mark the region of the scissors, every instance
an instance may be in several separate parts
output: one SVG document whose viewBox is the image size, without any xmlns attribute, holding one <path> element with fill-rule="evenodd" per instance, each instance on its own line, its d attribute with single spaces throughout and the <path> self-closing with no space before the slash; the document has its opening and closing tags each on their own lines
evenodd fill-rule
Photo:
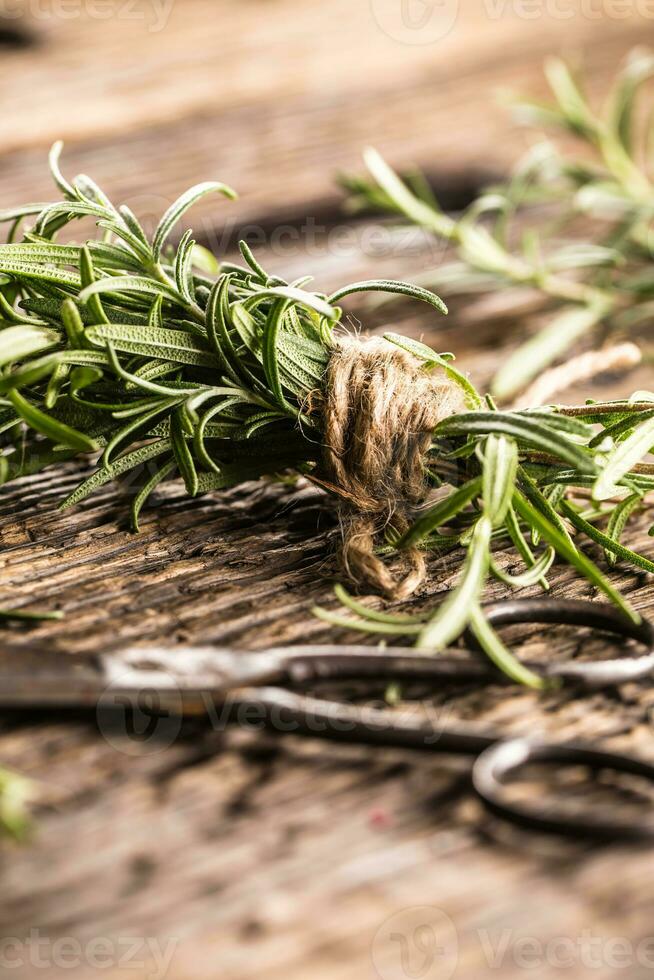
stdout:
<svg viewBox="0 0 654 980">
<path fill-rule="evenodd" d="M 468 724 L 444 725 L 393 709 L 342 703 L 307 695 L 301 690 L 325 682 L 362 681 L 416 683 L 442 689 L 445 684 L 506 682 L 506 678 L 474 650 L 436 658 L 404 648 L 306 645 L 251 653 L 216 646 L 134 647 L 119 653 L 106 653 L 81 664 L 55 653 L 39 656 L 37 672 L 0 672 L 0 707 L 15 709 L 53 708 L 88 709 L 143 707 L 144 696 L 158 713 L 173 715 L 210 715 L 221 705 L 224 720 L 265 725 L 275 730 L 349 742 L 473 756 L 472 787 L 486 809 L 496 816 L 526 828 L 588 839 L 639 840 L 654 838 L 654 821 L 606 819 L 589 810 L 560 813 L 551 805 L 512 802 L 506 786 L 531 763 L 582 766 L 597 774 L 603 771 L 640 776 L 654 785 L 654 765 L 632 756 L 600 750 L 592 744 L 509 737 Z M 548 598 L 504 601 L 485 606 L 485 615 L 494 627 L 513 624 L 554 623 L 600 630 L 645 645 L 647 654 L 597 662 L 568 661 L 545 665 L 526 664 L 547 679 L 588 691 L 632 681 L 649 680 L 654 673 L 654 626 L 645 620 L 636 625 L 611 606 L 592 602 Z"/>
</svg>

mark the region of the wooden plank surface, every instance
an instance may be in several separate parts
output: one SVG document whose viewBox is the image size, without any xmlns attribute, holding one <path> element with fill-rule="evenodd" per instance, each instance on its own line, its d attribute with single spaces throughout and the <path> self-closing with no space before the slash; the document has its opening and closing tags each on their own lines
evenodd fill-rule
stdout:
<svg viewBox="0 0 654 980">
<path fill-rule="evenodd" d="M 552 52 L 564 52 L 587 67 L 592 92 L 605 91 L 607 77 L 629 48 L 654 36 L 654 20 L 644 0 L 633 0 L 634 14 L 626 18 L 601 13 L 626 0 L 607 0 L 599 17 L 585 13 L 570 17 L 576 4 L 541 0 L 539 17 L 522 15 L 522 4 L 485 0 L 475 5 L 446 0 L 422 31 L 404 28 L 397 0 L 334 1 L 317 7 L 292 0 L 170 0 L 164 29 L 153 30 L 155 0 L 42 0 L 46 11 L 68 2 L 80 16 L 28 18 L 38 0 L 24 0 L 25 18 L 10 20 L 34 39 L 31 47 L 3 50 L 0 62 L 1 99 L 6 110 L 0 114 L 0 207 L 28 198 L 48 200 L 51 190 L 43 165 L 44 151 L 57 138 L 69 143 L 68 168 L 92 174 L 114 196 L 141 213 L 157 213 L 189 184 L 215 176 L 237 187 L 243 197 L 237 206 L 218 205 L 205 211 L 207 228 L 218 222 L 257 222 L 309 215 L 335 198 L 334 171 L 358 166 L 362 148 L 371 142 L 394 161 L 419 163 L 448 181 L 506 166 L 526 140 L 511 124 L 495 97 L 506 89 L 543 95 L 542 60 Z M 104 3 L 123 15 L 98 20 L 93 3 Z M 448 11 L 458 10 L 448 32 Z"/>
<path fill-rule="evenodd" d="M 0 718 L 0 760 L 37 780 L 40 793 L 35 836 L 23 847 L 1 842 L 0 948 L 15 977 L 61 976 L 142 976 L 350 980 L 503 976 L 615 976 L 621 954 L 635 980 L 652 970 L 651 882 L 654 860 L 648 851 L 594 848 L 508 833 L 485 818 L 469 794 L 467 761 L 372 750 L 187 724 L 167 748 L 165 736 L 140 743 L 94 719 L 51 715 Z M 466 173 L 506 164 L 518 138 L 502 139 L 504 116 L 486 110 L 491 89 L 504 81 L 537 89 L 540 55 L 557 47 L 583 48 L 598 91 L 605 87 L 606 66 L 649 28 L 643 18 L 530 22 L 464 11 L 445 41 L 424 46 L 399 43 L 372 24 L 369 4 L 311 7 L 287 0 L 235 4 L 177 0 L 165 31 L 153 35 L 134 21 L 18 21 L 40 38 L 39 46 L 3 49 L 0 67 L 0 205 L 49 194 L 43 175 L 43 148 L 56 135 L 71 139 L 70 167 L 90 172 L 139 211 L 157 211 L 188 183 L 216 174 L 245 191 L 232 220 L 270 228 L 279 215 L 321 214 L 326 225 L 309 252 L 305 241 L 263 251 L 271 266 L 291 277 L 310 268 L 323 288 L 366 274 L 408 276 L 437 260 L 432 247 L 405 252 L 390 239 L 371 247 L 370 226 L 360 223 L 344 245 L 328 233 L 341 222 L 332 181 L 334 167 L 354 164 L 361 145 L 373 141 L 399 161 L 420 159 L 444 186 Z M 3 632 L 2 662 L 36 663 L 42 649 L 80 658 L 135 642 L 224 643 L 246 648 L 334 637 L 310 612 L 313 603 L 331 600 L 333 510 L 313 488 L 258 484 L 190 502 L 176 484 L 162 489 L 137 538 L 124 527 L 128 486 L 105 488 L 73 512 L 59 513 L 56 504 L 82 475 L 72 464 L 2 489 L 0 497 L 0 604 L 17 601 L 64 610 L 64 622 Z M 649 688 L 629 687 L 582 698 L 566 692 L 541 698 L 517 688 L 440 692 L 415 707 L 517 733 L 594 737 L 653 759 Z M 483 386 L 525 325 L 490 316 L 484 306 L 461 307 L 449 323 L 405 304 L 374 311 L 352 304 L 352 319 L 378 329 L 388 326 L 458 353 L 460 363 Z M 604 641 L 531 626 L 516 632 L 526 658 L 601 655 L 611 650 Z M 605 379 L 568 397 L 610 397 L 652 385 L 647 366 L 622 379 Z M 434 556 L 428 585 L 414 604 L 421 609 L 450 586 L 457 571 L 456 558 Z M 652 607 L 650 578 L 618 568 L 614 579 L 643 611 Z M 591 596 L 591 590 L 563 566 L 554 573 L 554 594 Z M 647 518 L 635 520 L 628 543 L 648 549 Z M 206 238 L 225 221 L 222 208 L 205 212 Z"/>
</svg>

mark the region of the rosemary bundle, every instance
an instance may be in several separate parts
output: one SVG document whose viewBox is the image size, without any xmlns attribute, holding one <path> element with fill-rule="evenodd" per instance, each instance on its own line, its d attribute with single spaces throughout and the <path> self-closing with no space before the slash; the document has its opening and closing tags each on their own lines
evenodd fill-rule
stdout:
<svg viewBox="0 0 654 980">
<path fill-rule="evenodd" d="M 0 222 L 10 222 L 8 242 L 0 247 L 0 433 L 5 433 L 6 449 L 0 457 L 0 480 L 6 482 L 82 453 L 102 452 L 99 467 L 62 502 L 64 508 L 78 503 L 103 484 L 136 469 L 146 475 L 131 502 L 131 525 L 137 531 L 140 512 L 153 490 L 166 478 L 179 473 L 192 496 L 289 469 L 302 472 L 321 458 L 320 424 L 309 398 L 321 387 L 340 314 L 339 302 L 349 294 L 365 290 L 383 290 L 412 296 L 445 311 L 442 302 L 428 290 L 394 281 L 355 282 L 329 297 L 305 290 L 310 277 L 292 283 L 267 275 L 244 242 L 239 243 L 244 265 L 219 263 L 186 232 L 174 251 L 165 242 L 186 211 L 205 195 L 218 193 L 233 199 L 235 192 L 219 182 L 204 183 L 187 191 L 164 214 L 151 241 L 127 206 L 116 208 L 92 180 L 84 175 L 68 183 L 59 170 L 60 145 L 54 146 L 50 159 L 52 174 L 63 199 L 51 204 L 33 204 L 0 212 Z M 71 222 L 89 216 L 96 222 L 100 235 L 82 245 L 55 244 L 56 233 Z M 17 242 L 18 230 L 29 217 L 36 219 Z"/>
<path fill-rule="evenodd" d="M 341 299 L 360 290 L 380 290 L 412 296 L 445 313 L 441 299 L 419 286 L 387 281 L 356 282 L 329 296 L 307 290 L 308 279 L 290 283 L 268 275 L 243 242 L 243 264 L 219 263 L 184 233 L 175 250 L 165 243 L 191 204 L 210 192 L 234 196 L 222 183 L 207 183 L 191 189 L 168 209 L 150 240 L 129 208 L 115 206 L 88 176 L 68 181 L 58 169 L 59 145 L 51 155 L 51 169 L 62 199 L 54 203 L 28 205 L 0 213 L 9 226 L 8 243 L 0 246 L 0 426 L 3 440 L 0 474 L 4 483 L 79 454 L 101 453 L 96 469 L 63 502 L 64 508 L 78 503 L 102 485 L 134 470 L 141 478 L 130 505 L 134 530 L 145 502 L 161 481 L 180 475 L 190 496 L 287 470 L 316 480 L 346 507 L 346 563 L 359 579 L 379 578 L 379 563 L 411 556 L 415 567 L 399 585 L 381 586 L 391 595 L 407 595 L 423 578 L 414 571 L 424 551 L 464 550 L 459 584 L 437 608 L 418 617 L 372 611 L 339 587 L 339 597 L 357 614 L 352 619 L 317 610 L 329 622 L 382 635 L 413 636 L 424 651 L 442 650 L 469 624 L 489 656 L 514 679 L 538 687 L 541 681 L 514 661 L 483 616 L 480 603 L 489 575 L 514 588 L 547 584 L 547 571 L 558 554 L 634 620 L 640 617 L 571 536 L 571 528 L 603 547 L 609 565 L 620 559 L 654 572 L 654 563 L 620 543 L 625 524 L 654 486 L 654 465 L 641 462 L 654 442 L 654 396 L 643 392 L 628 401 L 520 411 L 500 411 L 455 368 L 452 356 L 391 333 L 369 346 L 339 329 Z M 71 222 L 90 217 L 100 231 L 83 245 L 56 243 L 56 234 Z M 509 576 L 494 558 L 494 549 L 509 544 L 525 565 L 522 575 Z M 432 490 L 437 497 L 415 513 Z"/>
<path fill-rule="evenodd" d="M 556 101 L 551 106 L 519 101 L 515 110 L 521 122 L 548 127 L 576 137 L 581 146 L 577 157 L 561 150 L 550 140 L 541 139 L 519 163 L 508 181 L 490 187 L 457 219 L 443 212 L 426 180 L 419 173 L 403 181 L 373 149 L 365 154 L 368 176 L 343 177 L 352 210 L 371 209 L 395 214 L 456 247 L 457 259 L 429 272 L 422 282 L 449 294 L 529 287 L 538 291 L 546 309 L 554 311 L 548 324 L 507 359 L 493 381 L 492 393 L 499 398 L 511 397 L 592 330 L 618 334 L 648 323 L 654 313 L 654 279 L 652 272 L 654 189 L 651 178 L 652 119 L 640 120 L 636 104 L 640 88 L 654 73 L 654 55 L 635 50 L 618 75 L 601 112 L 593 111 L 580 83 L 565 62 L 553 57 L 546 64 L 546 75 Z M 578 227 L 581 219 L 584 227 L 580 240 Z"/>
</svg>

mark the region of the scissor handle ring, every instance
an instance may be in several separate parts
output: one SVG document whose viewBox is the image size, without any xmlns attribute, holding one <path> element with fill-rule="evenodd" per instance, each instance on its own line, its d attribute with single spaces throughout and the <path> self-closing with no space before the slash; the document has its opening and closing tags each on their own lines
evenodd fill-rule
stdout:
<svg viewBox="0 0 654 980">
<path fill-rule="evenodd" d="M 543 598 L 511 599 L 485 605 L 484 612 L 487 619 L 495 627 L 518 624 L 537 623 L 586 627 L 605 631 L 635 640 L 651 647 L 654 643 L 654 625 L 644 618 L 638 623 L 630 619 L 618 608 L 610 604 L 585 600 L 573 600 L 547 597 Z"/>
<path fill-rule="evenodd" d="M 484 606 L 484 614 L 493 627 L 531 623 L 541 623 L 585 627 L 610 633 L 621 638 L 634 640 L 648 647 L 648 654 L 637 656 L 622 656 L 618 659 L 602 661 L 570 661 L 544 665 L 540 670 L 545 676 L 582 684 L 587 687 L 603 687 L 641 679 L 654 673 L 654 625 L 643 617 L 638 624 L 628 618 L 623 612 L 612 605 L 583 600 L 570 600 L 549 597 L 544 598 L 508 600 Z M 466 644 L 472 648 L 478 645 L 469 630 L 466 634 Z"/>
<path fill-rule="evenodd" d="M 548 743 L 516 738 L 499 742 L 483 751 L 475 761 L 472 772 L 472 781 L 476 793 L 488 811 L 512 823 L 534 830 L 596 840 L 654 840 L 654 824 L 606 820 L 581 813 L 559 817 L 544 815 L 541 802 L 535 808 L 528 804 L 510 802 L 505 799 L 505 787 L 516 773 L 530 763 L 544 763 L 554 765 L 582 765 L 594 771 L 606 770 L 640 776 L 654 784 L 654 766 L 640 759 L 595 749 L 581 743 Z"/>
</svg>

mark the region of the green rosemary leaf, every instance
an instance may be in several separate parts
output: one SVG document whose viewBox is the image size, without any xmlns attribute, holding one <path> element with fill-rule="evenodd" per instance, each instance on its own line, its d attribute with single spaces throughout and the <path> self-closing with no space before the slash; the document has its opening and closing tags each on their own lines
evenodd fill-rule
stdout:
<svg viewBox="0 0 654 980">
<path fill-rule="evenodd" d="M 52 283 L 58 286 L 73 288 L 77 291 L 80 287 L 80 278 L 78 273 L 42 260 L 29 261 L 3 254 L 3 250 L 11 246 L 0 245 L 0 273 L 6 273 L 19 280 L 34 281 L 44 283 Z"/>
<path fill-rule="evenodd" d="M 416 645 L 418 649 L 436 652 L 442 650 L 458 637 L 470 620 L 471 612 L 481 595 L 489 566 L 489 551 L 492 529 L 491 521 L 483 515 L 476 522 L 464 564 L 461 577 L 455 588 L 439 606 L 434 614 L 421 630 Z"/>
<path fill-rule="evenodd" d="M 141 244 L 142 248 L 141 252 L 147 259 L 151 253 L 150 245 L 146 235 L 140 223 L 129 207 L 125 205 L 121 205 L 117 210 L 123 220 L 132 237 L 131 242 L 137 241 Z"/>
<path fill-rule="evenodd" d="M 183 236 L 179 244 L 175 260 L 174 269 L 174 273 L 177 290 L 185 301 L 189 304 L 193 303 L 195 299 L 194 294 L 195 290 L 192 275 L 192 269 L 191 267 L 195 243 L 192 237 L 192 231 L 188 230 Z"/>
<path fill-rule="evenodd" d="M 248 308 L 266 298 L 282 298 L 301 305 L 329 319 L 333 319 L 336 315 L 336 311 L 332 304 L 315 294 L 293 286 L 271 286 L 257 291 L 244 305 Z"/>
<path fill-rule="evenodd" d="M 507 512 L 505 523 L 508 532 L 512 542 L 528 568 L 532 570 L 537 566 L 538 561 L 533 554 L 523 534 L 511 503 Z M 549 583 L 544 573 L 539 577 L 538 582 L 545 591 L 549 591 Z"/>
<path fill-rule="evenodd" d="M 559 58 L 549 58 L 545 64 L 545 74 L 552 89 L 564 118 L 573 131 L 594 138 L 597 132 L 597 122 L 589 106 L 578 85 L 565 62 Z"/>
<path fill-rule="evenodd" d="M 73 187 L 64 177 L 60 169 L 59 160 L 64 146 L 63 141 L 56 141 L 52 146 L 49 153 L 48 161 L 50 172 L 56 185 L 66 199 L 72 200 L 75 199 L 75 191 Z"/>
<path fill-rule="evenodd" d="M 205 441 L 208 428 L 211 424 L 211 419 L 224 409 L 222 403 L 218 403 L 211 408 L 203 415 L 195 426 L 193 435 L 194 449 L 195 454 L 200 464 L 209 472 L 220 473 L 220 468 L 210 455 L 207 449 Z M 221 426 L 219 431 L 223 431 Z"/>
<path fill-rule="evenodd" d="M 619 543 L 624 530 L 630 517 L 637 508 L 643 504 L 642 493 L 637 492 L 630 495 L 613 507 L 607 527 L 607 537 L 613 541 Z M 615 553 L 605 548 L 605 556 L 608 564 L 612 566 L 616 563 L 616 557 Z"/>
<path fill-rule="evenodd" d="M 60 361 L 54 367 L 48 381 L 44 398 L 43 407 L 49 411 L 53 409 L 61 396 L 62 388 L 69 376 L 70 372 L 70 366 Z"/>
<path fill-rule="evenodd" d="M 98 469 L 78 486 L 60 505 L 60 509 L 66 509 L 79 503 L 97 489 L 124 473 L 157 457 L 172 450 L 170 439 L 161 439 L 125 454 L 112 462 L 110 466 Z"/>
<path fill-rule="evenodd" d="M 216 355 L 232 379 L 238 381 L 239 375 L 236 367 L 237 361 L 236 351 L 230 336 L 227 323 L 228 309 L 227 311 L 228 293 L 231 278 L 228 274 L 220 277 L 211 289 L 207 302 L 206 313 L 206 326 L 208 339 Z"/>
<path fill-rule="evenodd" d="M 159 294 L 153 301 L 148 314 L 148 326 L 157 329 L 164 329 L 163 312 L 163 297 Z"/>
<path fill-rule="evenodd" d="M 13 370 L 0 379 L 0 394 L 5 394 L 15 388 L 33 386 L 43 379 L 49 377 L 57 366 L 61 365 L 61 353 L 54 353 L 28 362 L 28 363 Z"/>
<path fill-rule="evenodd" d="M 106 278 L 95 282 L 81 290 L 79 297 L 80 302 L 87 303 L 92 296 L 105 293 L 110 294 L 115 297 L 116 293 L 125 292 L 144 293 L 154 296 L 159 295 L 173 302 L 179 302 L 180 298 L 172 287 L 156 280 L 140 276 L 132 276 L 127 275 Z"/>
<path fill-rule="evenodd" d="M 342 299 L 354 293 L 376 291 L 406 296 L 426 303 L 434 307 L 440 312 L 447 316 L 448 310 L 444 302 L 434 293 L 414 284 L 392 280 L 369 280 L 354 283 L 340 289 L 329 297 L 329 304 L 337 304 Z"/>
<path fill-rule="evenodd" d="M 549 426 L 555 428 L 586 441 L 589 447 L 594 446 L 593 431 L 592 426 L 575 417 L 569 417 L 559 413 L 558 408 L 554 407 L 550 409 L 543 408 L 535 409 L 527 409 L 520 413 L 526 417 L 544 421 Z"/>
<path fill-rule="evenodd" d="M 87 200 L 92 203 L 97 204 L 110 211 L 116 211 L 107 196 L 93 179 L 87 175 L 83 174 L 79 174 L 74 180 L 74 188 L 79 198 Z"/>
<path fill-rule="evenodd" d="M 50 443 L 31 446 L 29 454 L 24 453 L 20 448 L 1 458 L 6 461 L 7 468 L 4 472 L 0 472 L 0 483 L 8 483 L 19 478 L 41 472 L 50 466 L 72 459 L 78 454 L 78 450 L 53 448 Z"/>
<path fill-rule="evenodd" d="M 42 295 L 40 296 L 26 296 L 21 301 L 21 307 L 31 313 L 35 313 L 55 326 L 59 326 L 62 300 L 61 296 L 55 297 Z M 105 302 L 104 306 L 106 315 L 110 322 L 132 323 L 136 325 L 146 325 L 148 316 L 126 308 L 118 309 L 109 305 Z M 93 321 L 86 307 L 79 305 L 78 310 L 85 325 L 91 325 Z M 39 288 L 43 290 L 42 284 Z"/>
<path fill-rule="evenodd" d="M 611 130 L 627 152 L 631 154 L 633 147 L 633 114 L 635 97 L 640 87 L 654 72 L 654 59 L 650 53 L 634 53 L 629 59 L 625 68 L 620 74 L 611 94 L 609 117 L 609 125 Z"/>
<path fill-rule="evenodd" d="M 252 354 L 254 358 L 260 358 L 262 345 L 261 334 L 261 321 L 257 318 L 256 313 L 251 313 L 247 306 L 242 302 L 236 302 L 231 305 L 230 310 L 231 323 L 235 331 L 235 342 L 241 342 L 245 350 Z"/>
<path fill-rule="evenodd" d="M 631 413 L 636 416 L 641 413 L 651 412 L 652 408 L 652 399 L 644 400 L 623 400 L 600 402 L 590 401 L 584 405 L 562 406 L 557 406 L 557 411 L 571 417 L 585 417 L 587 421 L 595 423 L 610 424 L 614 421 L 618 421 L 623 415 Z M 639 396 L 649 393 L 638 392 Z"/>
<path fill-rule="evenodd" d="M 24 324 L 32 326 L 44 325 L 43 322 L 32 317 L 26 316 L 18 312 L 5 296 L 0 287 L 0 321 L 4 320 L 11 324 Z"/>
<path fill-rule="evenodd" d="M 545 687 L 545 681 L 532 671 L 522 665 L 516 657 L 509 651 L 483 614 L 479 604 L 475 602 L 472 607 L 470 617 L 470 627 L 473 634 L 480 645 L 491 661 L 505 674 L 511 679 L 522 685 L 539 690 Z"/>
<path fill-rule="evenodd" d="M 576 549 L 568 530 L 547 496 L 543 494 L 538 486 L 531 478 L 522 466 L 518 468 L 518 482 L 521 489 L 529 501 L 543 516 L 546 520 L 554 526 L 557 530 L 568 542 L 569 548 Z M 540 533 L 537 527 L 532 527 L 532 542 L 536 547 L 540 540 Z M 571 482 L 569 477 L 567 483 Z"/>
<path fill-rule="evenodd" d="M 400 537 L 395 546 L 398 550 L 414 547 L 426 538 L 438 528 L 444 525 L 459 513 L 476 497 L 480 494 L 482 485 L 482 477 L 475 477 L 461 486 L 429 509 Z"/>
<path fill-rule="evenodd" d="M 551 567 L 556 556 L 554 549 L 548 548 L 532 566 L 527 571 L 517 575 L 511 575 L 498 566 L 494 559 L 491 557 L 490 564 L 491 570 L 494 576 L 512 588 L 517 589 L 530 587 L 542 582 L 543 578 Z"/>
<path fill-rule="evenodd" d="M 152 476 L 148 477 L 132 500 L 130 508 L 130 521 L 132 530 L 137 534 L 140 530 L 139 520 L 141 512 L 148 499 L 159 484 L 169 477 L 174 471 L 176 467 L 176 463 L 175 458 L 161 464 L 161 466 Z"/>
<path fill-rule="evenodd" d="M 654 562 L 630 550 L 611 537 L 601 531 L 582 517 L 565 499 L 561 505 L 563 511 L 572 524 L 594 541 L 601 545 L 607 551 L 611 553 L 617 558 L 625 560 L 649 572 L 654 572 Z"/>
<path fill-rule="evenodd" d="M 14 222 L 22 218 L 40 214 L 43 210 L 52 206 L 52 202 L 41 202 L 28 204 L 12 208 L 0 209 L 0 223 Z"/>
<path fill-rule="evenodd" d="M 424 361 L 427 367 L 433 365 L 449 364 L 453 357 L 451 354 L 438 354 L 431 348 L 419 341 L 392 333 L 384 333 L 384 339 L 406 351 L 419 359 Z"/>
<path fill-rule="evenodd" d="M 65 329 L 69 345 L 73 349 L 83 349 L 85 345 L 84 325 L 77 306 L 72 299 L 66 299 L 61 306 L 61 321 Z"/>
<path fill-rule="evenodd" d="M 339 601 L 358 616 L 367 621 L 382 623 L 398 626 L 419 624 L 427 618 L 427 614 L 409 615 L 411 614 L 388 613 L 370 608 L 359 602 L 341 585 L 337 584 L 334 588 L 334 593 Z"/>
<path fill-rule="evenodd" d="M 35 233 L 44 237 L 48 237 L 63 224 L 67 223 L 74 218 L 89 217 L 101 217 L 107 219 L 112 219 L 112 212 L 95 203 L 84 201 L 74 201 L 70 200 L 56 203 L 45 208 L 41 213 L 34 227 Z"/>
<path fill-rule="evenodd" d="M 134 387 L 150 393 L 172 397 L 183 394 L 191 395 L 196 393 L 200 386 L 196 383 L 190 383 L 186 388 L 182 385 L 176 385 L 173 380 L 167 385 L 158 384 L 149 380 L 145 377 L 132 374 L 121 366 L 111 341 L 107 340 L 106 345 L 107 355 L 112 369 L 120 378 Z"/>
<path fill-rule="evenodd" d="M 606 440 L 610 439 L 616 441 L 625 434 L 633 430 L 637 425 L 650 419 L 654 418 L 654 408 L 651 411 L 635 413 L 623 417 L 602 429 L 599 433 L 590 440 L 588 444 L 589 448 L 594 448 L 602 445 Z"/>
<path fill-rule="evenodd" d="M 96 281 L 96 277 L 91 254 L 87 246 L 85 246 L 81 249 L 80 256 L 80 272 L 81 284 L 85 288 L 91 285 Z M 97 295 L 92 295 L 88 302 L 88 311 L 89 315 L 94 322 L 99 324 L 110 322 L 104 311 L 100 297 Z"/>
<path fill-rule="evenodd" d="M 283 331 L 278 338 L 278 349 L 281 361 L 286 364 L 288 370 L 298 368 L 309 382 L 309 387 L 314 388 L 320 385 L 324 379 L 325 372 L 329 359 L 329 351 L 317 344 L 299 337 L 288 331 Z"/>
<path fill-rule="evenodd" d="M 472 409 L 478 408 L 483 404 L 483 400 L 467 377 L 453 367 L 451 363 L 451 355 L 447 358 L 443 355 L 439 355 L 430 348 L 420 342 L 391 333 L 384 333 L 384 339 L 426 362 L 426 367 L 437 366 L 443 369 L 447 376 L 461 388 L 468 407 Z"/>
<path fill-rule="evenodd" d="M 364 619 L 358 618 L 345 617 L 317 605 L 312 607 L 312 614 L 323 621 L 341 629 L 390 636 L 418 636 L 424 627 L 418 623 L 376 621 L 369 618 Z"/>
<path fill-rule="evenodd" d="M 0 329 L 0 366 L 18 361 L 57 345 L 61 340 L 61 335 L 56 331 L 51 329 L 23 324 Z"/>
<path fill-rule="evenodd" d="M 195 203 L 205 196 L 212 193 L 218 193 L 230 199 L 234 199 L 238 196 L 231 188 L 220 182 L 204 182 L 193 187 L 180 196 L 165 213 L 156 229 L 152 244 L 152 250 L 155 261 L 159 260 L 163 245 L 176 224 Z"/>
<path fill-rule="evenodd" d="M 257 261 L 246 241 L 242 240 L 239 243 L 239 249 L 243 257 L 254 273 L 257 280 L 264 285 L 268 284 L 269 278 L 266 272 Z"/>
<path fill-rule="evenodd" d="M 508 509 L 511 504 L 518 466 L 518 450 L 515 442 L 503 436 L 489 435 L 485 441 L 482 490 L 484 510 L 494 529 L 504 523 Z"/>
<path fill-rule="evenodd" d="M 280 412 L 267 411 L 251 416 L 247 424 L 242 427 L 242 434 L 245 439 L 249 439 L 267 426 L 284 418 L 284 414 Z"/>
<path fill-rule="evenodd" d="M 288 304 L 289 299 L 279 299 L 274 305 L 272 310 L 268 317 L 264 331 L 262 354 L 263 354 L 263 364 L 267 382 L 274 399 L 278 407 L 295 418 L 299 413 L 286 399 L 282 390 L 279 361 L 277 355 L 277 348 L 279 336 L 282 328 L 282 320 Z"/>
<path fill-rule="evenodd" d="M 60 245 L 45 241 L 31 243 L 5 244 L 0 246 L 0 271 L 11 271 L 9 268 L 5 269 L 5 263 L 8 267 L 13 263 L 25 263 L 44 262 L 48 264 L 78 266 L 80 258 L 80 246 Z"/>
<path fill-rule="evenodd" d="M 163 328 L 111 323 L 88 327 L 85 333 L 86 338 L 95 346 L 104 346 L 108 340 L 116 350 L 180 364 L 200 366 L 220 366 L 219 360 L 210 352 L 208 345 L 186 331 Z"/>
<path fill-rule="evenodd" d="M 650 417 L 645 421 L 637 425 L 629 437 L 617 445 L 613 451 L 609 453 L 593 487 L 593 499 L 598 500 L 609 499 L 615 492 L 615 486 L 632 468 L 639 461 L 654 447 L 654 418 Z"/>
<path fill-rule="evenodd" d="M 144 246 L 139 236 L 135 235 L 124 222 L 113 217 L 97 220 L 97 226 L 113 237 L 118 238 L 123 242 L 122 246 L 112 241 L 109 246 L 106 241 L 89 243 L 89 245 L 98 256 L 101 264 L 105 265 L 110 249 L 112 255 L 121 254 L 125 257 L 125 266 L 123 271 L 133 271 L 136 263 L 137 268 L 142 264 L 149 270 L 154 262 L 149 245 Z"/>
<path fill-rule="evenodd" d="M 97 443 L 82 433 L 65 424 L 58 421 L 51 416 L 43 412 L 29 401 L 15 389 L 11 389 L 7 396 L 19 416 L 26 422 L 29 427 L 51 439 L 54 443 L 81 452 L 93 452 L 98 448 Z"/>
<path fill-rule="evenodd" d="M 143 438 L 148 434 L 152 427 L 151 423 L 163 413 L 169 413 L 172 408 L 179 403 L 179 399 L 170 399 L 162 398 L 151 408 L 145 411 L 141 411 L 124 426 L 116 431 L 108 441 L 102 456 L 102 466 L 107 469 L 111 464 L 113 456 L 120 445 L 131 436 L 133 442 L 135 433 L 139 433 L 139 438 Z"/>
<path fill-rule="evenodd" d="M 570 545 L 570 541 L 516 490 L 513 500 L 513 505 L 518 513 L 526 523 L 533 527 L 537 527 L 542 536 L 557 552 L 565 560 L 574 567 L 596 587 L 602 592 L 635 623 L 639 623 L 642 619 L 626 598 L 619 593 L 591 560 L 584 554 Z"/>
<path fill-rule="evenodd" d="M 576 468 L 582 473 L 593 474 L 597 472 L 597 467 L 592 457 L 586 449 L 566 439 L 558 430 L 546 425 L 541 421 L 531 419 L 526 415 L 507 412 L 479 412 L 463 413 L 445 419 L 438 424 L 435 430 L 435 436 L 468 435 L 475 435 L 495 433 L 507 435 L 535 448 L 558 457 Z"/>
<path fill-rule="evenodd" d="M 376 150 L 369 147 L 364 153 L 364 161 L 368 169 L 379 186 L 384 193 L 387 204 L 421 226 L 425 227 L 448 237 L 455 223 L 416 196 L 387 164 Z"/>
<path fill-rule="evenodd" d="M 171 442 L 176 464 L 184 480 L 186 489 L 190 496 L 196 496 L 198 492 L 198 475 L 193 458 L 187 442 L 182 423 L 182 416 L 179 410 L 172 413 L 170 430 Z"/>
</svg>

